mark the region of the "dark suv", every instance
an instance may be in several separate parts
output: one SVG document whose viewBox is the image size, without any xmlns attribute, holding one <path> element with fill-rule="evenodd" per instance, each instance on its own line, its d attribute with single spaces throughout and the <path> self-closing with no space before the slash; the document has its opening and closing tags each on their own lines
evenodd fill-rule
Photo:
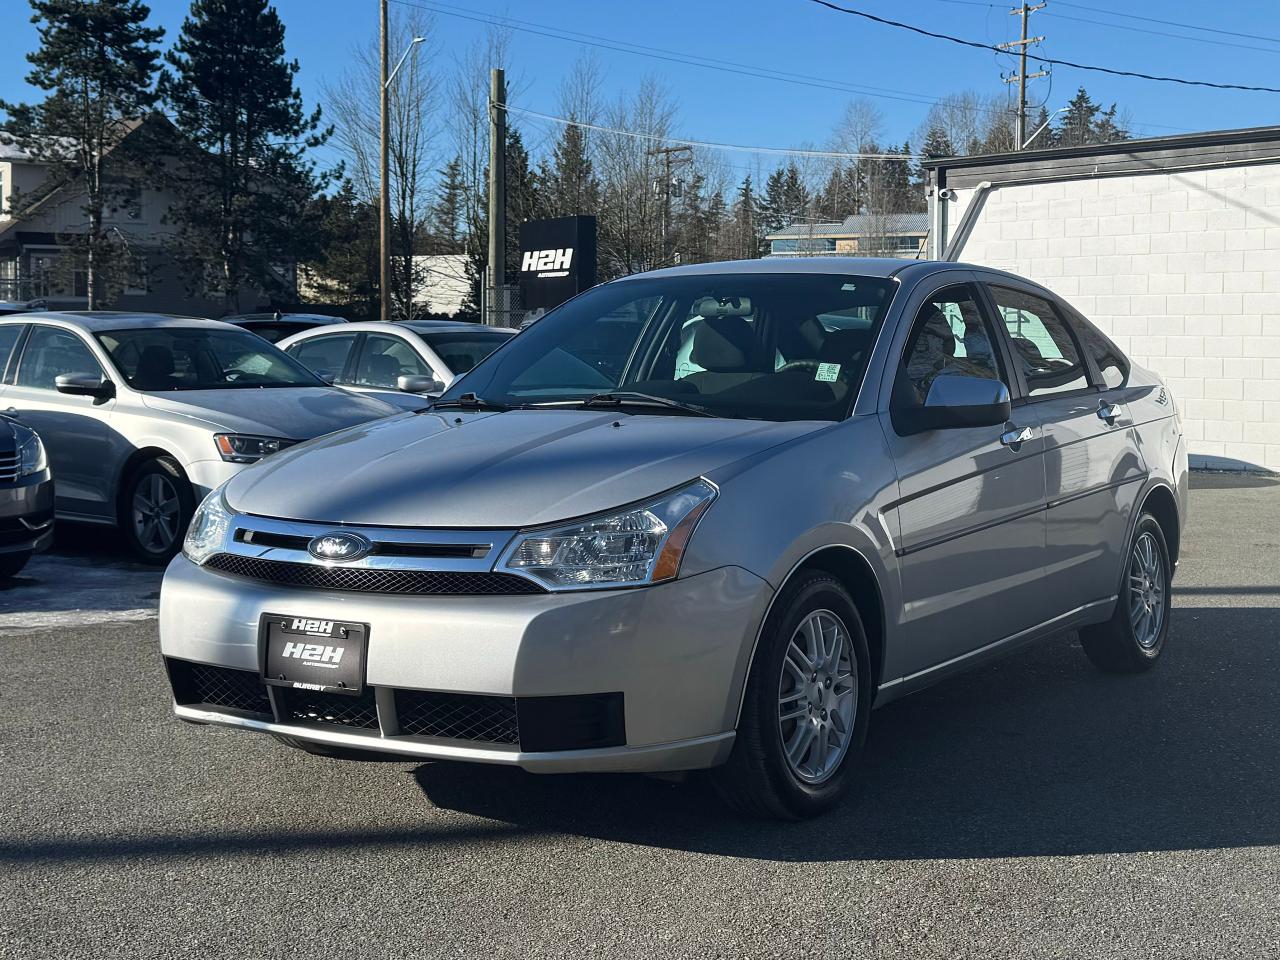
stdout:
<svg viewBox="0 0 1280 960">
<path fill-rule="evenodd" d="M 32 554 L 47 548 L 53 538 L 53 482 L 43 444 L 35 432 L 10 417 L 0 415 L 0 578 L 11 578 L 22 569 Z"/>
</svg>

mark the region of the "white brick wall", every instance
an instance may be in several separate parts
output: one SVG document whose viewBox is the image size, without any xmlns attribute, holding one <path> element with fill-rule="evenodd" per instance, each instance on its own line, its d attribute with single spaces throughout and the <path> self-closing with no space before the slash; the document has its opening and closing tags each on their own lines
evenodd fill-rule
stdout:
<svg viewBox="0 0 1280 960">
<path fill-rule="evenodd" d="M 1163 374 L 1174 392 L 1183 415 L 1193 461 L 1212 466 L 1280 468 L 1280 165 L 1257 165 L 1215 170 L 1062 182 L 997 188 L 990 193 L 959 259 L 1022 274 L 1053 289 L 1101 327 L 1138 362 Z M 946 214 L 954 230 L 975 191 L 959 189 Z"/>
</svg>

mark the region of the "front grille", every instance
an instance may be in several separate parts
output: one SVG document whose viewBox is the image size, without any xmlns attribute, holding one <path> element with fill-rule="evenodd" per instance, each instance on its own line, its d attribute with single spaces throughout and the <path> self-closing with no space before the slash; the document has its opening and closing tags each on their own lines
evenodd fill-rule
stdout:
<svg viewBox="0 0 1280 960">
<path fill-rule="evenodd" d="M 7 453 L 0 454 L 0 481 L 13 481 L 18 478 L 19 466 L 19 456 L 16 452 L 11 454 Z"/>
<path fill-rule="evenodd" d="M 169 666 L 176 699 L 179 703 L 209 706 L 263 715 L 269 719 L 272 711 L 266 688 L 258 674 L 252 672 L 175 660 L 169 660 Z"/>
<path fill-rule="evenodd" d="M 374 540 L 371 555 L 460 559 L 483 559 L 492 548 L 492 544 L 438 543 L 414 543 Z M 305 552 L 313 537 L 300 535 L 240 528 L 235 533 L 235 541 L 259 546 L 286 549 Z"/>
<path fill-rule="evenodd" d="M 519 745 L 519 733 L 514 698 L 432 692 L 400 690 L 395 693 L 401 734 L 491 743 Z"/>
<path fill-rule="evenodd" d="M 523 577 L 505 573 L 406 570 L 339 567 L 259 559 L 224 553 L 215 555 L 205 564 L 211 569 L 235 576 L 286 586 L 382 594 L 427 595 L 461 595 L 482 596 L 539 594 L 545 592 L 539 585 Z"/>
<path fill-rule="evenodd" d="M 289 688 L 277 688 L 277 700 L 281 703 L 280 720 L 284 723 L 297 723 L 335 725 L 362 729 L 379 730 L 379 725 L 373 689 L 368 687 L 360 696 L 352 696 L 300 690 Z"/>
</svg>

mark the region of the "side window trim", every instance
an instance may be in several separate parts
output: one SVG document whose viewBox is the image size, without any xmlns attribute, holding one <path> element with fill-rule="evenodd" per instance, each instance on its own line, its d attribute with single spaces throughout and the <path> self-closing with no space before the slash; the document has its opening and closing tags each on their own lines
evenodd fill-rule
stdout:
<svg viewBox="0 0 1280 960">
<path fill-rule="evenodd" d="M 1004 344 L 1005 354 L 1013 364 L 1011 368 L 1019 383 L 1019 390 L 1015 404 L 1040 402 L 1045 400 L 1075 397 L 1100 392 L 1101 382 L 1088 351 L 1084 347 L 1070 321 L 1068 309 L 1054 296 L 1033 287 L 1015 282 L 1012 278 L 1000 277 L 982 280 L 983 293 L 994 316 L 1002 317 L 995 295 L 995 288 L 1002 288 L 1046 301 L 1058 315 L 1080 359 L 1087 382 L 1086 386 L 1073 390 L 1033 396 L 1026 380 L 1021 362 L 1013 362 L 1017 359 L 1011 337 L 1003 318 L 996 326 Z"/>
</svg>

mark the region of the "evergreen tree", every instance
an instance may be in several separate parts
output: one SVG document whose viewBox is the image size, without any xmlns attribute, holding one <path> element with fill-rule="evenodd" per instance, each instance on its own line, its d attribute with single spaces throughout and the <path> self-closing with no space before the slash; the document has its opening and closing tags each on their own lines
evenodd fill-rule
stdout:
<svg viewBox="0 0 1280 960">
<path fill-rule="evenodd" d="M 540 189 L 539 178 L 530 166 L 529 156 L 518 128 L 508 125 L 506 140 L 505 203 L 506 230 L 505 241 L 505 271 L 508 283 L 516 282 L 520 265 L 519 230 L 521 224 L 544 215 L 543 203 L 545 199 Z"/>
<path fill-rule="evenodd" d="M 460 252 L 465 196 L 465 182 L 460 157 L 454 157 L 441 172 L 440 181 L 437 187 L 437 196 L 432 211 L 434 231 L 442 253 L 456 254 Z"/>
<path fill-rule="evenodd" d="M 137 0 L 31 0 L 33 23 L 37 24 L 41 47 L 26 56 L 32 67 L 26 81 L 48 95 L 36 105 L 0 101 L 0 109 L 8 114 L 7 134 L 1 140 L 15 144 L 50 167 L 46 183 L 36 192 L 43 193 L 69 182 L 82 185 L 87 229 L 71 238 L 72 255 L 83 258 L 86 273 L 88 307 L 94 310 L 110 300 L 121 278 L 121 258 L 127 255 L 104 229 L 104 215 L 128 188 L 130 159 L 121 144 L 156 101 L 151 82 L 159 55 L 154 47 L 164 31 L 146 26 L 150 8 Z M 27 200 L 21 199 L 10 206 L 16 215 Z"/>
<path fill-rule="evenodd" d="M 761 241 L 758 222 L 759 215 L 758 204 L 751 176 L 747 174 L 737 192 L 729 217 L 729 227 L 731 238 L 729 257 L 733 259 L 753 259 L 761 255 Z"/>
<path fill-rule="evenodd" d="M 547 204 L 551 216 L 592 215 L 598 213 L 600 202 L 600 184 L 595 175 L 583 130 L 575 125 L 566 125 L 553 150 L 550 165 L 544 165 L 542 175 L 543 187 L 548 196 Z"/>
<path fill-rule="evenodd" d="M 379 213 L 377 205 L 361 200 L 353 184 L 348 180 L 330 197 L 316 197 L 312 220 L 318 224 L 320 242 L 313 256 L 303 265 L 310 278 L 313 291 L 322 300 L 348 306 L 349 319 L 377 320 L 380 312 L 380 266 Z"/>
<path fill-rule="evenodd" d="M 279 268 L 283 261 L 300 260 L 313 253 L 318 232 L 308 220 L 312 199 L 326 180 L 305 156 L 305 149 L 321 146 L 332 131 L 319 129 L 320 110 L 306 114 L 294 80 L 299 64 L 285 58 L 284 27 L 275 9 L 265 0 L 194 0 L 176 44 L 165 58 L 170 67 L 161 76 L 160 89 L 180 135 L 179 158 L 166 175 L 176 199 L 170 215 L 178 227 L 175 252 L 189 266 L 188 279 L 196 291 L 221 294 L 228 310 L 237 309 L 241 288 L 249 283 L 271 292 L 289 287 Z"/>
</svg>

